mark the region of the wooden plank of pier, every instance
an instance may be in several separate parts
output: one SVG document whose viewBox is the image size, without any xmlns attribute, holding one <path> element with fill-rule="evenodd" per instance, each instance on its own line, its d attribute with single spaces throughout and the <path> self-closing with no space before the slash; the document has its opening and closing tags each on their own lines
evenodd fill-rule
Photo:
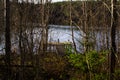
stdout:
<svg viewBox="0 0 120 80">
<path fill-rule="evenodd" d="M 56 52 L 57 54 L 64 55 L 65 53 L 65 47 L 67 46 L 71 46 L 73 44 L 70 42 L 60 42 L 62 43 L 58 42 L 51 42 L 47 43 L 47 45 L 49 49 L 48 48 L 47 52 Z"/>
</svg>

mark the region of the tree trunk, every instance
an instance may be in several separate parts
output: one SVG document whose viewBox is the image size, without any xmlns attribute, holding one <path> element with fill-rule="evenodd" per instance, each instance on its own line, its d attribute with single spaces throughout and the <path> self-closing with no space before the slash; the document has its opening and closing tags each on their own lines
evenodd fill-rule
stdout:
<svg viewBox="0 0 120 80">
<path fill-rule="evenodd" d="M 22 26 L 23 20 L 23 14 L 24 10 L 23 12 L 24 6 L 23 8 L 23 4 L 24 3 L 20 4 L 19 11 L 20 20 L 19 25 L 20 23 L 19 30 L 19 43 L 20 57 L 20 64 L 22 67 L 20 69 L 20 78 L 18 79 L 23 80 L 24 80 L 24 66 L 25 58 L 24 60 L 25 56 L 24 58 L 23 47 L 23 34 L 22 36 L 23 30 L 23 24 Z M 24 1 L 22 0 L 21 0 L 22 2 Z M 19 4 L 18 3 L 18 5 L 19 5 Z"/>
<path fill-rule="evenodd" d="M 72 34 L 72 39 L 74 47 L 74 50 L 77 52 L 76 46 L 74 38 L 74 30 L 72 24 L 72 0 L 70 0 L 70 25 L 72 33 L 71 36 Z"/>
<path fill-rule="evenodd" d="M 4 23 L 5 21 L 5 46 L 6 60 L 6 68 L 7 66 L 6 73 L 6 80 L 10 79 L 11 70 L 10 67 L 10 59 L 11 47 L 10 34 L 10 1 L 8 0 L 4 0 L 5 2 L 4 1 L 5 12 L 4 13 L 5 19 Z"/>
<path fill-rule="evenodd" d="M 118 18 L 117 14 L 117 10 L 115 5 L 117 4 L 117 0 L 111 0 L 111 48 L 110 61 L 110 76 L 109 80 L 114 80 L 115 64 L 116 62 L 115 56 L 116 52 L 116 46 L 115 41 L 116 43 L 115 39 L 116 37 L 116 33 L 117 21 L 118 23 L 117 18 Z"/>
</svg>

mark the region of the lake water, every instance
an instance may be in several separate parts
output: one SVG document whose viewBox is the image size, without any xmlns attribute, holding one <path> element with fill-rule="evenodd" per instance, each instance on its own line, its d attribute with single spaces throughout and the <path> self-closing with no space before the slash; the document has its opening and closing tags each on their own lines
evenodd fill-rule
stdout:
<svg viewBox="0 0 120 80">
<path fill-rule="evenodd" d="M 59 42 L 73 42 L 72 39 L 72 32 L 70 26 L 66 26 L 54 25 L 49 25 L 48 36 L 48 42 L 57 42 L 59 38 Z M 107 45 L 107 38 L 108 40 L 108 44 L 109 42 L 108 47 L 109 45 L 108 49 L 110 46 L 110 29 L 109 31 L 108 29 L 106 34 L 106 30 L 97 30 L 93 31 L 91 30 L 89 34 L 90 34 L 91 37 L 90 37 L 94 42 L 96 51 L 97 50 L 105 49 L 107 47 L 106 43 Z M 84 50 L 83 45 L 80 43 L 82 43 L 84 39 L 83 36 L 86 35 L 82 32 L 84 31 L 81 31 L 76 28 L 74 28 L 74 34 L 75 40 L 74 38 L 76 45 L 77 49 L 79 52 L 83 52 Z M 34 43 L 35 41 L 34 47 L 35 47 L 37 43 L 38 45 L 37 40 L 39 43 L 40 37 L 41 39 L 40 35 L 41 29 L 37 28 L 35 28 L 33 32 L 34 32 L 33 39 L 34 37 Z M 18 35 L 15 35 L 13 32 L 12 34 L 12 38 L 11 43 L 12 41 L 12 47 L 18 47 Z M 4 53 L 4 49 L 5 45 L 4 43 L 5 43 L 4 39 L 4 35 L 1 35 L 0 38 L 1 39 L 0 46 L 0 53 Z M 120 42 L 120 31 L 117 31 L 117 35 L 116 40 L 117 42 L 116 43 L 118 48 L 118 43 L 120 43 L 119 40 Z M 29 39 L 30 34 L 27 34 L 26 38 L 27 36 Z M 26 33 L 30 31 L 28 30 L 27 30 Z"/>
</svg>

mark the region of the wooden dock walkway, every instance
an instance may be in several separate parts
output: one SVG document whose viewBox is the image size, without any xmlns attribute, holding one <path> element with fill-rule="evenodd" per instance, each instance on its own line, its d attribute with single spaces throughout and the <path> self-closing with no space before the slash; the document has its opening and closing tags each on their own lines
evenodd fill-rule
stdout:
<svg viewBox="0 0 120 80">
<path fill-rule="evenodd" d="M 47 45 L 47 51 L 50 52 L 54 52 L 61 55 L 64 55 L 66 50 L 66 47 L 71 46 L 72 46 L 72 43 L 70 42 L 49 42 Z"/>
</svg>

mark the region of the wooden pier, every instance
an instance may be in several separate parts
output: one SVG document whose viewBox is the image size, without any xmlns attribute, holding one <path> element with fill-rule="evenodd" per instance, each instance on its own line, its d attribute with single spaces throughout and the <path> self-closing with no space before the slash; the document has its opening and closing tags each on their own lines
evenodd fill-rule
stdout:
<svg viewBox="0 0 120 80">
<path fill-rule="evenodd" d="M 47 44 L 47 52 L 52 52 L 62 55 L 64 55 L 66 50 L 66 47 L 71 46 L 72 46 L 72 43 L 70 42 L 60 42 L 62 43 L 58 42 L 50 42 L 48 43 Z"/>
</svg>

